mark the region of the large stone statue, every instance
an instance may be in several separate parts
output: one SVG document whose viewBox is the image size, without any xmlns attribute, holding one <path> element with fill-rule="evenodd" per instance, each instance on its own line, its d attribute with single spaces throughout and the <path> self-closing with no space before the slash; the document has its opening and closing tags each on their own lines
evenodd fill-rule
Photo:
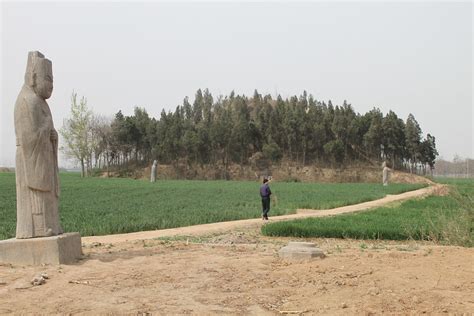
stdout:
<svg viewBox="0 0 474 316">
<path fill-rule="evenodd" d="M 16 139 L 16 179 L 17 201 L 17 221 L 16 238 L 21 239 L 26 238 L 52 236 L 62 234 L 62 229 L 59 221 L 58 202 L 59 192 L 58 169 L 58 135 L 54 127 L 51 112 L 46 101 L 52 94 L 53 86 L 52 63 L 38 51 L 28 53 L 28 58 L 24 84 L 19 94 L 15 105 L 14 116 Z"/>
<path fill-rule="evenodd" d="M 53 88 L 52 64 L 38 51 L 28 53 L 28 58 L 24 84 L 15 104 L 14 117 L 17 150 L 16 155 L 17 226 L 16 238 L 0 240 L 0 263 L 28 265 L 59 264 L 66 264 L 73 263 L 82 256 L 81 237 L 78 232 L 63 233 L 59 220 L 58 204 L 59 192 L 57 149 L 58 151 L 58 134 L 54 128 L 51 113 L 48 105 L 45 100 L 50 98 Z"/>
<path fill-rule="evenodd" d="M 157 160 L 154 160 L 151 170 L 150 182 L 156 182 L 157 166 Z"/>
</svg>

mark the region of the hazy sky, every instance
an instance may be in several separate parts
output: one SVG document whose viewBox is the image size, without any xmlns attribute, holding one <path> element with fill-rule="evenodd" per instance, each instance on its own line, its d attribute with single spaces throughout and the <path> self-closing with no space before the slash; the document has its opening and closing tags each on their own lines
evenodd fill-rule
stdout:
<svg viewBox="0 0 474 316">
<path fill-rule="evenodd" d="M 57 130 L 70 112 L 70 97 L 73 90 L 86 97 L 94 112 L 111 116 L 121 109 L 126 116 L 132 114 L 135 106 L 145 107 L 152 116 L 158 117 L 162 109 L 173 110 L 186 96 L 193 97 L 197 88 L 208 88 L 214 96 L 232 91 L 252 96 L 255 87 L 262 94 L 300 95 L 305 89 L 318 99 L 340 104 L 346 99 L 360 114 L 378 106 L 385 114 L 391 109 L 404 120 L 412 112 L 425 133 L 430 133 L 436 137 L 437 147 L 442 157 L 452 159 L 455 154 L 473 158 L 473 44 L 472 3 L 426 2 L 394 2 L 304 2 L 215 3 L 129 2 L 67 2 L 1 3 L 1 49 L 0 166 L 14 166 L 15 142 L 13 122 L 14 103 L 23 83 L 28 51 L 39 50 L 53 62 L 54 90 L 49 102 Z"/>
</svg>

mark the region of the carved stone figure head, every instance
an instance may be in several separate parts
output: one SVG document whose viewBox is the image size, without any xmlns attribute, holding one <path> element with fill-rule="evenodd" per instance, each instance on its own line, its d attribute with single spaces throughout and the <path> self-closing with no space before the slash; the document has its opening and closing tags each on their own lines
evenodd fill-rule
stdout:
<svg viewBox="0 0 474 316">
<path fill-rule="evenodd" d="M 51 96 L 53 89 L 53 83 L 52 64 L 50 60 L 44 58 L 44 55 L 37 51 L 32 51 L 34 52 L 29 52 L 28 57 L 27 67 L 25 75 L 25 84 L 33 89 L 36 95 L 37 95 L 43 99 L 47 99 Z"/>
</svg>

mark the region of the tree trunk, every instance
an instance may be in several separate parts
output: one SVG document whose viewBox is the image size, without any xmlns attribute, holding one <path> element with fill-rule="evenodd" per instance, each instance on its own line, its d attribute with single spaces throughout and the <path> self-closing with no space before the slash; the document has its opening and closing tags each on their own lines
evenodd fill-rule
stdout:
<svg viewBox="0 0 474 316">
<path fill-rule="evenodd" d="M 85 171 L 84 160 L 83 158 L 80 160 L 81 164 L 81 177 L 84 178 L 85 176 Z"/>
<path fill-rule="evenodd" d="M 106 158 L 106 167 L 107 177 L 109 177 L 109 155 L 107 151 Z"/>
<path fill-rule="evenodd" d="M 305 166 L 306 162 L 306 146 L 304 146 L 303 151 L 303 157 L 302 159 L 303 163 L 303 167 Z"/>
</svg>

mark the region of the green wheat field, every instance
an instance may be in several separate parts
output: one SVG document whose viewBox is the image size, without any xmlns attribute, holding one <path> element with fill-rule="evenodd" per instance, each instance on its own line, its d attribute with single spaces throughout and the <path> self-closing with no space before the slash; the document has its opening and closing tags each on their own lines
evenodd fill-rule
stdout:
<svg viewBox="0 0 474 316">
<path fill-rule="evenodd" d="M 82 236 L 101 235 L 180 227 L 200 224 L 261 217 L 261 205 L 259 194 L 260 183 L 248 181 L 212 181 L 166 180 L 151 183 L 147 181 L 119 178 L 87 178 L 81 179 L 79 173 L 62 173 L 60 177 L 61 185 L 60 208 L 61 221 L 65 231 L 80 232 Z M 275 182 L 270 184 L 273 194 L 270 216 L 295 213 L 297 208 L 327 209 L 381 198 L 388 194 L 396 194 L 422 187 L 422 185 L 404 184 L 392 184 L 385 188 L 381 184 L 353 183 L 344 184 L 298 183 Z M 0 173 L 0 239 L 10 238 L 15 236 L 16 210 L 15 173 Z"/>
<path fill-rule="evenodd" d="M 446 196 L 430 196 L 424 199 L 416 199 L 393 205 L 370 210 L 355 214 L 347 214 L 334 217 L 305 219 L 271 223 L 262 227 L 262 234 L 269 236 L 304 237 L 309 238 L 319 237 L 336 238 L 375 239 L 405 240 L 409 239 L 434 241 L 443 244 L 448 244 L 472 247 L 474 243 L 474 179 L 441 179 L 437 181 L 450 184 L 450 193 Z"/>
</svg>

